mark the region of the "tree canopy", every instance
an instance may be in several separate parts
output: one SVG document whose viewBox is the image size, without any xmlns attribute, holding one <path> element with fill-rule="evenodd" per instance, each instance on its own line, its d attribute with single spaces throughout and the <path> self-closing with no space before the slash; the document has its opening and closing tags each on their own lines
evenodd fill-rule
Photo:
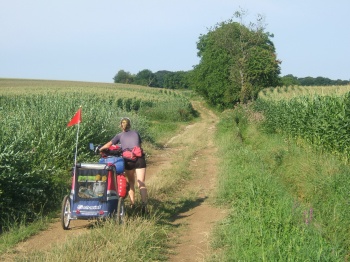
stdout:
<svg viewBox="0 0 350 262">
<path fill-rule="evenodd" d="M 266 87 L 276 86 L 279 84 L 280 62 L 276 57 L 274 43 L 269 39 L 274 36 L 264 31 L 263 20 L 260 16 L 256 24 L 250 23 L 248 27 L 231 19 L 222 23 L 218 24 L 205 35 L 201 35 L 197 43 L 198 55 L 201 59 L 199 64 L 194 69 L 192 75 L 192 87 L 207 99 L 209 103 L 222 108 L 232 107 L 236 102 L 245 102 L 255 98 L 260 90 Z M 242 18 L 245 13 L 239 12 L 235 13 L 236 18 Z"/>
<path fill-rule="evenodd" d="M 117 83 L 130 84 L 134 82 L 134 76 L 130 73 L 123 70 L 119 70 L 118 72 L 113 79 L 114 79 L 114 82 Z"/>
<path fill-rule="evenodd" d="M 156 76 L 152 71 L 148 69 L 145 69 L 137 73 L 134 79 L 134 83 L 140 85 L 152 87 L 157 87 L 157 80 Z"/>
</svg>

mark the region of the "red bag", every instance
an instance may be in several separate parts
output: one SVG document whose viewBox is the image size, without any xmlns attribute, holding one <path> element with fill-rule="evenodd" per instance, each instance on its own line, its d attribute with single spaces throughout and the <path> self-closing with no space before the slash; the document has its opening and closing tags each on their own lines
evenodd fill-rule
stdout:
<svg viewBox="0 0 350 262">
<path fill-rule="evenodd" d="M 142 155 L 142 149 L 139 147 L 135 146 L 132 151 L 133 154 L 137 157 L 141 157 Z"/>
<path fill-rule="evenodd" d="M 124 197 L 122 198 L 126 197 L 127 191 L 127 183 L 126 179 L 124 175 L 117 175 L 117 183 L 118 193 L 119 197 Z"/>
<path fill-rule="evenodd" d="M 123 158 L 130 160 L 135 161 L 137 158 L 142 156 L 142 149 L 140 147 L 136 146 L 130 151 L 131 150 L 124 150 L 122 154 Z"/>
<path fill-rule="evenodd" d="M 116 150 L 120 150 L 121 149 L 120 145 L 116 144 L 117 145 L 111 145 L 108 149 L 113 151 Z"/>
</svg>

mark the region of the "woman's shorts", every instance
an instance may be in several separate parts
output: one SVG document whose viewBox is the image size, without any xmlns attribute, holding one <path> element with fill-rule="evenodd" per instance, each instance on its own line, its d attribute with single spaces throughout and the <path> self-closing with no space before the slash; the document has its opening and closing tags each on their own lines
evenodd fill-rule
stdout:
<svg viewBox="0 0 350 262">
<path fill-rule="evenodd" d="M 125 166 L 125 170 L 131 170 L 143 168 L 146 168 L 146 164 L 145 157 L 144 156 L 137 158 L 135 161 L 124 159 Z"/>
</svg>

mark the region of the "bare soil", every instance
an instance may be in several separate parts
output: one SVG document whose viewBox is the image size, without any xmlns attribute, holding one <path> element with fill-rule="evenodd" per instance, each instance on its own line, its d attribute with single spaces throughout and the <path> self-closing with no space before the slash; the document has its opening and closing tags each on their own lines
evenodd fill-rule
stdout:
<svg viewBox="0 0 350 262">
<path fill-rule="evenodd" d="M 176 240 L 170 253 L 169 261 L 204 261 L 212 252 L 210 248 L 210 238 L 214 224 L 225 217 L 225 211 L 214 206 L 213 203 L 213 193 L 216 189 L 217 175 L 217 165 L 218 161 L 216 155 L 217 148 L 215 147 L 214 136 L 216 126 L 218 119 L 214 113 L 204 107 L 198 102 L 193 102 L 193 106 L 200 114 L 200 120 L 188 126 L 182 131 L 168 141 L 162 150 L 163 159 L 158 159 L 154 165 L 151 159 L 147 169 L 147 184 L 156 183 L 158 177 L 163 170 L 171 168 L 172 163 L 168 160 L 177 157 L 177 152 L 184 149 L 188 146 L 194 146 L 198 144 L 192 142 L 199 139 L 204 142 L 198 149 L 196 154 L 191 161 L 190 170 L 193 174 L 193 179 L 181 189 L 194 191 L 196 203 L 191 209 L 183 213 L 175 214 L 171 223 L 181 228 L 170 237 Z M 14 248 L 13 253 L 9 254 L 1 259 L 3 261 L 14 261 L 15 255 L 24 255 L 36 250 L 48 250 L 57 243 L 61 243 L 70 238 L 74 237 L 87 231 L 91 225 L 89 221 L 77 220 L 71 221 L 70 230 L 63 230 L 58 219 L 47 229 L 19 244 Z"/>
</svg>

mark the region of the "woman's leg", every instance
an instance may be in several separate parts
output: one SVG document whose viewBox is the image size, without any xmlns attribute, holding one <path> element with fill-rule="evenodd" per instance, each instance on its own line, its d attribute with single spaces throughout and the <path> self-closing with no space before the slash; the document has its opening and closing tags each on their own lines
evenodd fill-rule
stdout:
<svg viewBox="0 0 350 262">
<path fill-rule="evenodd" d="M 127 178 L 130 188 L 129 192 L 129 196 L 131 204 L 132 205 L 134 205 L 135 201 L 135 170 L 125 170 L 125 174 Z"/>
<path fill-rule="evenodd" d="M 146 168 L 138 168 L 137 170 L 136 168 L 136 173 L 137 181 L 141 196 L 141 199 L 143 204 L 147 204 L 148 198 L 147 189 L 145 184 L 146 172 Z"/>
</svg>

